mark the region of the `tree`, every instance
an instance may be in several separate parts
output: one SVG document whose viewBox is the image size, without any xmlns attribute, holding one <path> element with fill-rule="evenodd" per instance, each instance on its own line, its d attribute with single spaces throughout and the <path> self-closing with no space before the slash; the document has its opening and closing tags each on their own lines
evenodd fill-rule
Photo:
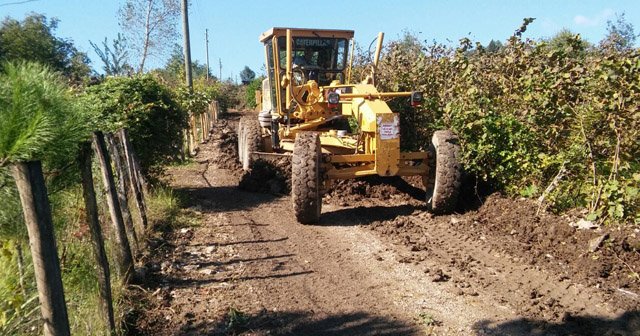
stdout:
<svg viewBox="0 0 640 336">
<path fill-rule="evenodd" d="M 184 69 L 184 55 L 182 47 L 178 44 L 174 44 L 174 46 L 171 55 L 163 68 L 157 70 L 164 79 L 177 85 L 183 84 L 185 78 Z M 206 78 L 207 72 L 206 64 L 200 64 L 197 60 L 192 62 L 192 74 L 194 80 Z M 209 70 L 209 77 L 214 79 L 214 77 Z"/>
<path fill-rule="evenodd" d="M 103 63 L 103 69 L 106 75 L 124 76 L 133 72 L 133 68 L 128 63 L 129 54 L 127 50 L 127 42 L 122 34 L 118 33 L 117 38 L 112 41 L 112 45 L 110 47 L 106 36 L 102 43 L 103 49 L 102 49 L 97 45 L 90 41 L 92 47 Z"/>
<path fill-rule="evenodd" d="M 504 48 L 504 47 L 501 41 L 492 39 L 486 47 L 485 50 L 490 53 L 494 53 L 498 52 Z"/>
<path fill-rule="evenodd" d="M 566 54 L 572 57 L 584 57 L 587 51 L 591 46 L 587 41 L 583 40 L 579 34 L 575 34 L 566 28 L 561 30 L 548 40 L 546 41 L 549 47 L 553 50 L 557 51 L 561 51 Z"/>
<path fill-rule="evenodd" d="M 4 69 L 4 74 L 0 74 L 0 167 L 9 165 L 16 183 L 21 202 L 29 239 L 40 303 L 45 335 L 69 335 L 69 325 L 59 262 L 53 228 L 53 224 L 41 162 L 55 156 L 69 157 L 70 153 L 77 150 L 77 144 L 86 135 L 85 124 L 69 95 L 69 90 L 55 73 L 48 68 L 36 63 L 23 63 L 16 64 L 8 63 Z"/>
<path fill-rule="evenodd" d="M 253 109 L 257 106 L 259 102 L 256 101 L 256 91 L 262 89 L 262 82 L 264 79 L 264 77 L 258 77 L 253 80 L 246 86 L 245 97 L 245 105 Z"/>
<path fill-rule="evenodd" d="M 242 82 L 244 85 L 248 85 L 249 83 L 255 79 L 255 72 L 252 70 L 247 66 L 245 66 L 243 70 L 240 73 L 240 78 Z"/>
<path fill-rule="evenodd" d="M 89 61 L 85 53 L 79 52 L 70 40 L 59 38 L 54 35 L 59 20 L 55 18 L 49 19 L 41 14 L 31 14 L 21 21 L 10 18 L 5 18 L 0 25 L 0 71 L 3 62 L 18 61 L 27 61 L 38 62 L 49 66 L 54 70 L 62 72 L 66 76 L 78 80 L 88 75 L 91 71 L 88 65 Z"/>
<path fill-rule="evenodd" d="M 600 42 L 600 46 L 605 49 L 613 49 L 619 51 L 628 51 L 634 47 L 636 40 L 639 35 L 635 34 L 634 27 L 631 23 L 627 22 L 625 16 L 624 12 L 620 15 L 616 15 L 616 21 L 607 20 L 607 36 Z"/>
<path fill-rule="evenodd" d="M 180 3 L 176 0 L 127 0 L 125 4 L 119 9 L 119 17 L 120 25 L 124 31 L 131 46 L 134 51 L 139 57 L 138 73 L 143 73 L 146 61 L 149 56 L 160 55 L 164 53 L 170 44 L 166 43 L 175 40 L 178 36 L 176 28 L 177 20 L 180 15 Z"/>
</svg>

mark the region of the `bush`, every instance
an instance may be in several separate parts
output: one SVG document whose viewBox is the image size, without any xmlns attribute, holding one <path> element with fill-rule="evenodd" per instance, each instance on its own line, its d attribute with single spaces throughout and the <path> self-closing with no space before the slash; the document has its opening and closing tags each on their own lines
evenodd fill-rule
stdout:
<svg viewBox="0 0 640 336">
<path fill-rule="evenodd" d="M 250 82 L 246 87 L 245 90 L 245 104 L 248 108 L 253 109 L 257 108 L 258 103 L 256 100 L 255 94 L 257 90 L 261 90 L 262 88 L 262 82 L 264 79 L 264 77 L 258 77 Z"/>
<path fill-rule="evenodd" d="M 161 166 L 179 155 L 183 138 L 182 132 L 187 126 L 188 114 L 175 100 L 168 89 L 160 84 L 152 76 L 142 76 L 133 78 L 113 77 L 107 78 L 103 83 L 87 88 L 85 99 L 86 106 L 94 111 L 94 122 L 97 128 L 106 131 L 115 131 L 121 128 L 128 128 L 133 146 L 140 160 L 143 172 L 147 175 L 152 177 L 157 175 L 161 170 Z"/>
<path fill-rule="evenodd" d="M 388 44 L 378 70 L 377 81 L 380 91 L 421 90 L 425 93 L 425 103 L 421 109 L 411 111 L 406 101 L 398 100 L 391 102 L 393 111 L 401 112 L 402 150 L 426 149 L 434 129 L 449 128 L 459 134 L 464 153 L 464 165 L 468 172 L 512 194 L 523 194 L 533 197 L 541 194 L 556 176 L 561 176 L 560 184 L 546 197 L 552 208 L 560 211 L 569 207 L 583 206 L 589 209 L 591 219 L 634 222 L 640 223 L 639 168 L 640 143 L 638 107 L 640 103 L 640 56 L 638 50 L 622 52 L 592 48 L 577 35 L 563 33 L 562 40 L 552 42 L 525 40 L 522 35 L 531 21 L 527 20 L 501 49 L 489 51 L 467 39 L 462 39 L 458 48 L 450 48 L 437 44 L 427 45 L 410 36 Z"/>
<path fill-rule="evenodd" d="M 193 90 L 189 90 L 188 87 L 181 86 L 174 90 L 177 103 L 180 105 L 183 110 L 188 112 L 188 114 L 193 115 L 199 115 L 205 112 L 211 99 L 210 96 L 206 91 L 195 88 Z"/>
</svg>

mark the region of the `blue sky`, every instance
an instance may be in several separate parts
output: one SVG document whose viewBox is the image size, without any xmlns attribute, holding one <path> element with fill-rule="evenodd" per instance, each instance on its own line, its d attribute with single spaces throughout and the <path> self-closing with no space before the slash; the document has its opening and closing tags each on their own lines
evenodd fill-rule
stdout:
<svg viewBox="0 0 640 336">
<path fill-rule="evenodd" d="M 615 14 L 625 13 L 627 21 L 634 25 L 636 33 L 640 33 L 640 0 L 530 0 L 510 1 L 486 0 L 481 1 L 443 0 L 387 0 L 313 1 L 190 0 L 190 30 L 193 59 L 205 63 L 205 29 L 209 29 L 210 49 L 210 63 L 215 76 L 219 74 L 218 59 L 222 62 L 222 78 L 235 78 L 245 65 L 260 73 L 265 55 L 257 37 L 272 26 L 314 28 L 351 29 L 356 31 L 356 41 L 362 45 L 369 45 L 379 31 L 384 31 L 386 41 L 401 37 L 404 31 L 412 32 L 423 40 L 454 43 L 464 36 L 485 44 L 492 39 L 506 40 L 521 23 L 524 17 L 535 17 L 525 36 L 536 39 L 552 36 L 564 27 L 592 42 L 598 42 L 606 34 L 606 22 L 615 18 Z M 78 49 L 88 52 L 95 70 L 101 69 L 101 63 L 90 46 L 89 41 L 100 43 L 105 37 L 114 38 L 120 30 L 117 19 L 117 12 L 124 0 L 31 0 L 0 0 L 0 19 L 9 16 L 20 20 L 32 11 L 61 19 L 56 36 L 72 39 Z M 152 59 L 149 64 L 153 67 L 163 66 L 164 59 Z"/>
</svg>

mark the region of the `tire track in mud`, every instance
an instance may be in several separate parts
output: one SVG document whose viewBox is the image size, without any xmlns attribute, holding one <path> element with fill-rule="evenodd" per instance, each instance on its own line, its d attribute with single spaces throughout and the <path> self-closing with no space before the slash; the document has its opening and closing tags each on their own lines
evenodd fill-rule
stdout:
<svg viewBox="0 0 640 336">
<path fill-rule="evenodd" d="M 572 282 L 568 279 L 548 272 L 541 268 L 521 263 L 518 258 L 509 255 L 485 240 L 478 240 L 464 233 L 457 231 L 452 225 L 433 220 L 433 216 L 425 212 L 417 216 L 401 217 L 394 220 L 373 224 L 371 228 L 386 235 L 391 235 L 394 242 L 408 247 L 411 253 L 406 261 L 425 264 L 434 281 L 451 281 L 457 288 L 457 294 L 462 295 L 486 297 L 489 293 L 493 299 L 507 307 L 519 315 L 553 321 L 560 321 L 570 316 L 585 315 L 594 315 L 612 317 L 617 313 L 605 303 L 604 298 L 595 290 Z"/>
</svg>

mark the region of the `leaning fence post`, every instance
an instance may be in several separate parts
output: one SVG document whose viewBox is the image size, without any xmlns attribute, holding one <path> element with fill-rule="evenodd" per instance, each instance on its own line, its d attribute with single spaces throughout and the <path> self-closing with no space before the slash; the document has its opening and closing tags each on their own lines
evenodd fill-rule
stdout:
<svg viewBox="0 0 640 336">
<path fill-rule="evenodd" d="M 126 178 L 126 172 L 118 149 L 112 134 L 105 134 L 105 137 L 110 156 L 113 161 L 117 178 L 116 192 L 118 197 L 125 226 L 130 242 L 132 242 L 134 247 L 133 252 L 137 253 L 139 249 L 138 242 L 138 238 L 133 223 L 132 215 L 130 211 L 127 193 L 127 185 L 128 181 Z"/>
<path fill-rule="evenodd" d="M 99 288 L 100 306 L 103 317 L 110 330 L 111 334 L 116 335 L 116 328 L 114 316 L 111 290 L 109 265 L 104 245 L 103 237 L 99 219 L 92 172 L 91 149 L 91 144 L 88 142 L 81 144 L 80 154 L 78 158 L 82 181 L 83 195 L 85 206 L 85 212 L 92 239 L 92 243 L 93 251 L 97 266 L 97 276 Z"/>
<path fill-rule="evenodd" d="M 196 125 L 195 116 L 191 115 L 190 118 L 190 128 L 191 142 L 190 155 L 195 155 L 197 147 L 197 136 Z"/>
<path fill-rule="evenodd" d="M 133 268 L 133 259 L 129 242 L 127 237 L 119 202 L 116 194 L 113 173 L 111 167 L 111 162 L 107 150 L 103 133 L 98 131 L 93 134 L 94 147 L 95 152 L 99 160 L 105 189 L 106 193 L 109 210 L 116 235 L 117 245 L 118 273 L 122 276 L 125 283 L 129 282 L 129 277 Z"/>
<path fill-rule="evenodd" d="M 59 262 L 56 245 L 50 206 L 47 195 L 47 191 L 42 170 L 41 161 L 15 162 L 12 167 L 12 173 L 18 189 L 28 233 L 36 280 L 45 335 L 70 335 L 70 331 Z"/>
<path fill-rule="evenodd" d="M 139 186 L 144 193 L 144 195 L 148 195 L 149 191 L 148 188 L 148 184 L 142 172 L 137 156 L 129 139 L 128 131 L 126 129 L 122 129 L 120 133 L 122 141 L 124 145 L 125 150 L 125 154 L 129 160 L 129 164 L 132 169 L 130 173 L 134 176 Z"/>
<path fill-rule="evenodd" d="M 126 129 L 122 129 L 118 131 L 118 139 L 123 150 L 126 164 L 127 176 L 129 180 L 129 185 L 134 196 L 140 219 L 143 230 L 146 230 L 148 222 L 146 211 L 146 204 L 142 193 L 140 181 L 137 179 L 137 175 L 135 168 L 133 154 L 133 149 L 128 146 L 128 141 L 125 141 L 126 137 Z"/>
</svg>

